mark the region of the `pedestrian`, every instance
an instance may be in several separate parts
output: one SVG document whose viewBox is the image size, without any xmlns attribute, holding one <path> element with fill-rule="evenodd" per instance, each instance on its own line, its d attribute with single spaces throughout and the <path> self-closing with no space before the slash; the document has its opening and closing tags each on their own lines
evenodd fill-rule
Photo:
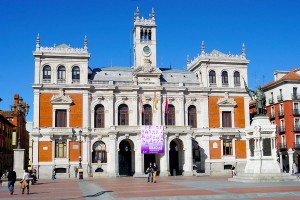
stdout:
<svg viewBox="0 0 300 200">
<path fill-rule="evenodd" d="M 294 176 L 297 172 L 297 166 L 295 162 L 296 161 L 293 161 L 292 168 L 292 175 Z"/>
<path fill-rule="evenodd" d="M 28 169 L 25 169 L 25 171 L 23 175 L 23 181 L 21 185 L 22 190 L 22 194 L 24 194 L 25 188 L 27 188 L 27 194 L 29 194 L 29 188 L 30 174 L 28 173 Z"/>
<path fill-rule="evenodd" d="M 235 168 L 235 166 L 233 164 L 231 169 L 232 173 L 232 177 L 236 175 Z"/>
<path fill-rule="evenodd" d="M 1 177 L 1 179 L 3 179 L 7 178 L 8 172 L 8 170 L 4 171 Z"/>
<path fill-rule="evenodd" d="M 56 178 L 56 173 L 54 169 L 52 172 L 52 178 L 50 179 L 55 180 Z"/>
<path fill-rule="evenodd" d="M 153 178 L 155 184 L 157 180 L 157 167 L 155 161 L 153 164 Z"/>
<path fill-rule="evenodd" d="M 150 182 L 150 178 L 152 183 L 153 181 L 153 169 L 151 161 L 149 165 L 149 166 L 146 171 L 146 172 L 148 175 L 148 182 Z"/>
<path fill-rule="evenodd" d="M 14 189 L 14 185 L 16 181 L 16 172 L 11 169 L 10 169 L 7 176 L 8 182 L 8 188 L 10 192 L 11 195 L 13 195 Z"/>
</svg>

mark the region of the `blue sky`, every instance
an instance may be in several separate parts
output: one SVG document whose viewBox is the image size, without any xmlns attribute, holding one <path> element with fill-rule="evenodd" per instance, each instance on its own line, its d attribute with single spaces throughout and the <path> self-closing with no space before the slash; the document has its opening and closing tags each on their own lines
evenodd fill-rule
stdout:
<svg viewBox="0 0 300 200">
<path fill-rule="evenodd" d="M 89 44 L 89 52 L 91 53 L 90 66 L 94 68 L 109 66 L 130 66 L 130 41 L 133 24 L 133 15 L 137 6 L 139 5 L 141 16 L 147 17 L 153 6 L 156 12 L 157 34 L 157 63 L 159 67 L 170 67 L 180 69 L 185 69 L 187 54 L 192 58 L 201 52 L 201 42 L 204 41 L 206 46 L 206 53 L 216 49 L 225 53 L 240 54 L 242 43 L 245 43 L 247 57 L 250 61 L 248 68 L 249 86 L 254 89 L 258 84 L 263 85 L 273 80 L 273 71 L 278 70 L 289 70 L 300 65 L 300 1 L 262 0 L 258 1 L 248 0 L 187 0 L 183 1 L 177 0 L 51 0 L 0 0 L 0 70 L 0 96 L 3 100 L 0 104 L 0 110 L 9 110 L 15 93 L 19 93 L 31 107 L 27 120 L 33 120 L 33 91 L 31 86 L 34 75 L 34 60 L 31 52 L 35 49 L 35 39 L 39 32 L 41 39 L 41 46 L 51 46 L 63 43 L 69 44 L 73 47 L 83 47 L 84 36 L 87 35 Z"/>
</svg>

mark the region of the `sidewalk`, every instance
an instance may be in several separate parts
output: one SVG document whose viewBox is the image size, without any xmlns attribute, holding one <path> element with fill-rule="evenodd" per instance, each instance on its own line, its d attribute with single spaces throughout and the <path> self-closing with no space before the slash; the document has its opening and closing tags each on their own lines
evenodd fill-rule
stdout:
<svg viewBox="0 0 300 200">
<path fill-rule="evenodd" d="M 188 177 L 178 176 L 176 177 L 158 177 L 158 183 L 147 183 L 145 178 L 121 177 L 123 178 L 91 178 L 82 180 L 74 179 L 41 180 L 35 185 L 30 185 L 30 194 L 21 194 L 20 186 L 16 186 L 14 195 L 10 195 L 6 187 L 0 187 L 0 199 L 28 199 L 45 200 L 56 199 L 93 200 L 106 199 L 104 200 L 121 199 L 127 200 L 150 199 L 174 200 L 201 199 L 205 200 L 218 199 L 226 200 L 233 199 L 258 200 L 264 200 L 273 199 L 278 200 L 282 199 L 289 200 L 293 200 L 300 199 L 300 182 L 259 183 L 239 183 L 226 181 L 228 177 L 204 176 L 206 177 Z"/>
</svg>

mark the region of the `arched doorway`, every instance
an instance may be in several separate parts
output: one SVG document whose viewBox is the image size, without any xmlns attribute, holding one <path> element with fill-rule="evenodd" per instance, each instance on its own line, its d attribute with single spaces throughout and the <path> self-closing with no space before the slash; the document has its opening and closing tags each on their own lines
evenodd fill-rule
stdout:
<svg viewBox="0 0 300 200">
<path fill-rule="evenodd" d="M 132 166 L 132 161 L 134 161 L 132 154 L 133 145 L 130 144 L 130 140 L 122 140 L 119 145 L 119 175 L 128 176 L 132 176 L 133 172 L 132 169 L 134 169 L 133 164 Z"/>
<path fill-rule="evenodd" d="M 156 162 L 155 156 L 156 158 L 155 154 L 144 154 L 144 172 L 146 172 L 147 168 L 148 168 L 150 163 L 154 164 L 152 163 Z"/>
<path fill-rule="evenodd" d="M 180 175 L 182 174 L 183 166 L 184 165 L 180 164 L 182 160 L 183 152 L 183 148 L 182 141 L 178 139 L 173 139 L 170 144 L 169 157 L 169 164 L 170 174 L 173 176 Z"/>
</svg>

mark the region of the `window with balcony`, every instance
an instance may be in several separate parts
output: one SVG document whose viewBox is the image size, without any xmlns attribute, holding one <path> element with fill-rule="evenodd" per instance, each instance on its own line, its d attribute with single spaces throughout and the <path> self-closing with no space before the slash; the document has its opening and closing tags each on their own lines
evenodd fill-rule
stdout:
<svg viewBox="0 0 300 200">
<path fill-rule="evenodd" d="M 296 132 L 300 131 L 300 118 L 295 118 L 294 125 L 294 131 L 298 131 Z"/>
<path fill-rule="evenodd" d="M 236 86 L 240 86 L 240 73 L 237 71 L 235 71 L 234 74 L 234 85 Z"/>
<path fill-rule="evenodd" d="M 229 155 L 233 155 L 232 152 L 232 140 L 224 140 L 223 143 L 223 155 L 228 156 Z"/>
<path fill-rule="evenodd" d="M 104 106 L 100 104 L 99 104 L 95 107 L 94 116 L 94 124 L 95 128 L 104 128 L 104 116 L 105 118 L 104 111 L 105 113 L 104 109 Z"/>
<path fill-rule="evenodd" d="M 67 110 L 62 110 L 59 109 L 55 110 L 55 127 L 67 127 Z"/>
<path fill-rule="evenodd" d="M 222 114 L 222 127 L 232 127 L 231 112 L 229 111 L 223 111 Z"/>
<path fill-rule="evenodd" d="M 293 105 L 293 114 L 296 115 L 300 115 L 299 108 L 299 103 L 298 102 L 294 102 Z"/>
<path fill-rule="evenodd" d="M 191 105 L 190 107 L 189 105 L 188 112 L 188 125 L 192 127 L 190 128 L 197 128 L 197 111 L 195 106 Z"/>
<path fill-rule="evenodd" d="M 107 154 L 106 147 L 105 143 L 101 141 L 98 141 L 94 143 L 93 147 L 92 158 L 92 162 L 95 163 L 101 162 L 102 163 L 107 163 Z"/>
<path fill-rule="evenodd" d="M 278 102 L 284 101 L 283 100 L 282 89 L 279 89 L 279 95 L 277 97 Z"/>
<path fill-rule="evenodd" d="M 67 158 L 67 140 L 63 139 L 61 140 L 55 140 L 55 157 L 58 158 Z"/>
<path fill-rule="evenodd" d="M 58 83 L 65 83 L 66 77 L 66 70 L 64 66 L 59 66 L 58 68 L 57 75 Z"/>
<path fill-rule="evenodd" d="M 128 110 L 128 106 L 124 104 L 121 104 L 118 109 L 118 125 L 128 125 L 129 119 Z"/>
<path fill-rule="evenodd" d="M 284 108 L 282 102 L 279 106 L 279 110 L 278 115 L 279 117 L 283 117 L 284 115 Z"/>
<path fill-rule="evenodd" d="M 214 70 L 211 70 L 209 73 L 209 81 L 210 85 L 215 85 L 216 83 L 216 74 Z"/>
<path fill-rule="evenodd" d="M 300 135 L 296 135 L 295 142 L 295 146 L 294 144 L 295 148 L 296 149 L 300 149 Z"/>
<path fill-rule="evenodd" d="M 75 82 L 79 82 L 80 78 L 80 68 L 78 66 L 74 66 L 72 69 L 72 81 Z"/>
<path fill-rule="evenodd" d="M 270 117 L 270 119 L 274 119 L 275 117 L 275 111 L 274 106 L 271 106 Z"/>
<path fill-rule="evenodd" d="M 47 66 L 44 66 L 43 71 L 43 82 L 50 82 L 51 78 L 51 67 L 49 65 L 45 65 Z"/>
<path fill-rule="evenodd" d="M 175 107 L 173 105 L 169 104 L 168 106 L 169 108 L 169 113 L 167 114 L 165 114 L 165 125 L 173 125 L 174 127 L 175 123 Z"/>
<path fill-rule="evenodd" d="M 299 95 L 297 93 L 297 87 L 293 87 L 292 99 L 295 100 L 299 99 Z"/>
<path fill-rule="evenodd" d="M 142 114 L 142 125 L 152 125 L 152 107 L 150 105 L 146 104 L 145 106 L 144 104 L 144 112 Z"/>
<path fill-rule="evenodd" d="M 224 87 L 228 86 L 228 75 L 227 71 L 223 71 L 222 74 L 222 86 L 226 86 Z"/>
<path fill-rule="evenodd" d="M 269 104 L 274 104 L 274 101 L 273 92 L 271 92 L 271 98 L 269 98 Z"/>
</svg>

